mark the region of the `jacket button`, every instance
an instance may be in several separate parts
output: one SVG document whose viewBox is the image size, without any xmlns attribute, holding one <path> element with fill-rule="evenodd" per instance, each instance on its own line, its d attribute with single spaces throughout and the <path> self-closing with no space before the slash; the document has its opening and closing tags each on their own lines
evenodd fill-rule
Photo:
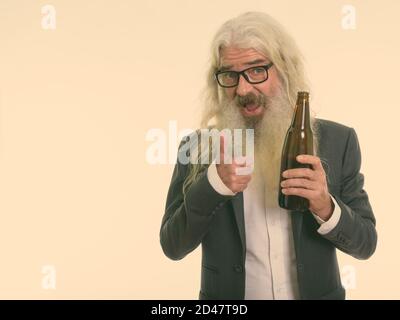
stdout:
<svg viewBox="0 0 400 320">
<path fill-rule="evenodd" d="M 235 264 L 234 269 L 237 273 L 242 273 L 243 271 L 243 267 L 240 265 L 236 265 Z"/>
<path fill-rule="evenodd" d="M 303 272 L 304 268 L 304 265 L 300 263 L 297 265 L 298 272 Z"/>
</svg>

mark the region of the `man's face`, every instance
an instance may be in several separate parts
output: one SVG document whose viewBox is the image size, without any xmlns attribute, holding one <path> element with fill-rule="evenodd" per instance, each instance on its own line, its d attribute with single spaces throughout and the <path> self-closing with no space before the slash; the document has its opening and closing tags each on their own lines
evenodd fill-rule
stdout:
<svg viewBox="0 0 400 320">
<path fill-rule="evenodd" d="M 253 49 L 243 49 L 232 47 L 228 47 L 221 50 L 221 69 L 236 71 L 241 71 L 250 67 L 268 65 L 271 61 L 266 56 Z M 224 88 L 227 97 L 231 100 L 238 97 L 242 97 L 251 96 L 260 97 L 262 94 L 268 97 L 273 97 L 278 90 L 279 78 L 273 65 L 268 71 L 268 80 L 258 84 L 251 84 L 242 76 L 240 76 L 238 86 L 231 88 Z M 240 111 L 243 116 L 247 118 L 261 118 L 265 112 L 265 108 L 257 103 L 250 103 L 240 107 Z M 250 101 L 254 101 L 251 98 Z"/>
</svg>

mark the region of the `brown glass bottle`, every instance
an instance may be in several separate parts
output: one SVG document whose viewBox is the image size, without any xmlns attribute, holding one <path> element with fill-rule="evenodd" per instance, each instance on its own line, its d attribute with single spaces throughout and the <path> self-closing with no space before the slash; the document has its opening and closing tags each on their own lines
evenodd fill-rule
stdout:
<svg viewBox="0 0 400 320">
<path fill-rule="evenodd" d="M 281 160 L 280 183 L 284 180 L 282 173 L 288 169 L 299 168 L 311 168 L 311 165 L 298 163 L 296 159 L 298 155 L 303 154 L 314 155 L 313 144 L 313 134 L 310 122 L 309 99 L 309 92 L 298 92 L 297 100 L 292 121 L 286 135 L 283 147 Z M 303 211 L 309 209 L 309 203 L 308 199 L 299 196 L 291 195 L 286 195 L 282 193 L 282 188 L 279 184 L 279 206 L 285 209 Z"/>
</svg>

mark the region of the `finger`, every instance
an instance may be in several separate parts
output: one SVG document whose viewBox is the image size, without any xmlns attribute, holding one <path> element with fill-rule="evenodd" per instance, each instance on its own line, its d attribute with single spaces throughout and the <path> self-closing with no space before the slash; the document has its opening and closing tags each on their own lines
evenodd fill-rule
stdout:
<svg viewBox="0 0 400 320">
<path fill-rule="evenodd" d="M 248 184 L 246 183 L 242 184 L 236 184 L 234 188 L 236 191 L 234 192 L 241 192 L 245 190 L 247 188 Z"/>
<path fill-rule="evenodd" d="M 254 168 L 250 166 L 244 166 L 244 165 L 240 167 L 236 167 L 235 170 L 235 174 L 239 176 L 248 175 L 249 175 L 253 172 Z"/>
<path fill-rule="evenodd" d="M 247 184 L 251 179 L 251 175 L 247 175 L 245 176 L 240 176 L 236 177 L 235 182 L 236 183 L 243 184 Z"/>
<path fill-rule="evenodd" d="M 313 180 L 313 179 L 315 176 L 315 174 L 313 170 L 308 168 L 297 168 L 295 169 L 291 169 L 287 170 L 282 173 L 282 177 L 287 178 L 307 178 Z"/>
<path fill-rule="evenodd" d="M 238 165 L 239 166 L 254 166 L 254 159 L 252 157 L 248 156 L 236 156 L 238 157 L 234 157 L 234 164 Z"/>
<path fill-rule="evenodd" d="M 317 192 L 313 190 L 310 190 L 302 188 L 283 188 L 282 191 L 283 194 L 288 195 L 292 195 L 299 196 L 305 198 L 309 200 L 313 200 L 317 196 Z"/>
<path fill-rule="evenodd" d="M 314 170 L 324 170 L 319 157 L 311 155 L 298 155 L 296 158 L 297 161 L 301 163 L 307 164 L 311 164 Z"/>
<path fill-rule="evenodd" d="M 237 174 L 236 170 L 241 167 L 234 165 L 225 165 L 225 170 L 226 170 L 228 174 L 235 176 L 237 175 Z"/>
<path fill-rule="evenodd" d="M 242 183 L 248 183 L 250 181 L 251 177 L 251 175 L 231 175 L 227 177 L 226 178 L 227 182 L 231 184 Z"/>
<path fill-rule="evenodd" d="M 226 164 L 232 164 L 233 162 L 232 154 L 231 143 L 232 143 L 229 136 L 227 137 L 226 137 L 224 132 L 221 132 L 220 137 L 220 159 L 221 163 Z"/>
<path fill-rule="evenodd" d="M 239 157 L 234 157 L 234 159 L 233 163 L 237 165 L 238 166 L 245 166 L 246 164 L 246 157 L 241 156 Z"/>
<path fill-rule="evenodd" d="M 284 188 L 303 188 L 311 190 L 316 190 L 317 188 L 317 184 L 313 181 L 308 179 L 294 178 L 290 178 L 292 179 L 287 179 L 281 182 L 281 187 Z"/>
</svg>

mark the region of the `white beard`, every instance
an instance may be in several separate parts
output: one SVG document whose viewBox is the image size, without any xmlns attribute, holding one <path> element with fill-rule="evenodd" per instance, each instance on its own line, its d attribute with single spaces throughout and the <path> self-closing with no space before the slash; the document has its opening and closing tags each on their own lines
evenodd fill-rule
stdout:
<svg viewBox="0 0 400 320">
<path fill-rule="evenodd" d="M 281 155 L 285 137 L 292 120 L 294 109 L 288 100 L 281 93 L 275 97 L 269 98 L 266 104 L 266 108 L 261 118 L 255 119 L 246 119 L 240 112 L 240 107 L 237 106 L 234 100 L 230 101 L 224 101 L 221 105 L 220 111 L 216 116 L 216 126 L 218 130 L 226 129 L 254 129 L 254 170 L 252 174 L 257 176 L 261 176 L 264 182 L 265 190 L 265 201 L 267 208 L 279 208 L 278 199 L 280 177 Z M 317 135 L 314 129 L 314 154 L 316 154 L 317 146 Z M 311 126 L 314 127 L 315 119 L 311 115 Z"/>
</svg>

